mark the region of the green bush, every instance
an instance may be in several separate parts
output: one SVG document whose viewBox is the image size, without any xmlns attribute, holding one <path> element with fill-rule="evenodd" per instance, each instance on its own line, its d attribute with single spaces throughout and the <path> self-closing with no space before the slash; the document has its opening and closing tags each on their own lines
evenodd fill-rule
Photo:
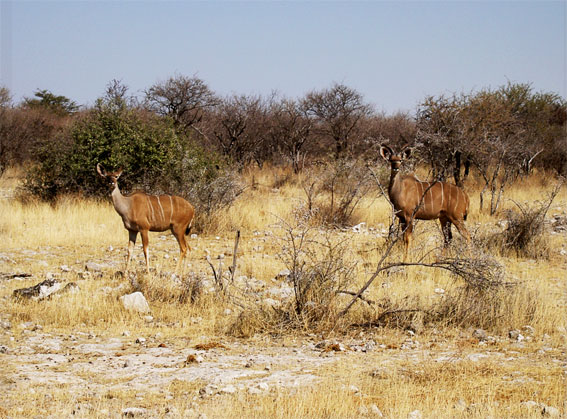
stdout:
<svg viewBox="0 0 567 419">
<path fill-rule="evenodd" d="M 235 197 L 235 182 L 229 171 L 222 168 L 222 163 L 214 153 L 206 152 L 186 138 L 176 133 L 172 120 L 129 105 L 121 98 L 99 98 L 94 108 L 76 117 L 66 132 L 55 141 L 45 142 L 38 150 L 38 164 L 30 170 L 25 183 L 26 190 L 41 199 L 52 200 L 63 194 L 80 194 L 84 196 L 107 196 L 109 192 L 107 185 L 96 172 L 96 164 L 100 163 L 107 171 L 123 168 L 123 174 L 120 179 L 121 191 L 128 192 L 138 189 L 153 194 L 168 193 L 186 197 L 200 211 L 208 213 L 218 208 L 230 204 Z"/>
</svg>

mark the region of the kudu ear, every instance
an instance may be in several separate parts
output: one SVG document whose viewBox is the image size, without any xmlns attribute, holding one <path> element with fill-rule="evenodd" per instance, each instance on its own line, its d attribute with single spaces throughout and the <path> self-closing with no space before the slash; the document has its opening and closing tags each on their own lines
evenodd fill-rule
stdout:
<svg viewBox="0 0 567 419">
<path fill-rule="evenodd" d="M 104 177 L 108 176 L 106 174 L 106 171 L 103 169 L 99 163 L 97 163 L 96 168 L 96 169 L 100 176 Z"/>
<path fill-rule="evenodd" d="M 412 147 L 411 147 L 408 145 L 407 145 L 403 147 L 400 153 L 403 159 L 408 159 L 411 155 L 412 151 Z"/>
<path fill-rule="evenodd" d="M 389 161 L 389 158 L 393 153 L 392 149 L 386 145 L 381 145 L 380 148 L 380 154 L 384 160 Z"/>
</svg>

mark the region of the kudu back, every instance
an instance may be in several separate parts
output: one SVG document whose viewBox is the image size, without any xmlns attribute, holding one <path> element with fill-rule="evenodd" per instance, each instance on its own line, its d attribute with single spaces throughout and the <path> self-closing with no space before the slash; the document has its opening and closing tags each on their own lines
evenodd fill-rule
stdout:
<svg viewBox="0 0 567 419">
<path fill-rule="evenodd" d="M 405 250 L 406 256 L 409 247 L 413 226 L 413 219 L 432 220 L 439 218 L 444 236 L 444 246 L 448 245 L 452 239 L 451 224 L 455 225 L 462 236 L 469 242 L 470 236 L 464 224 L 469 210 L 469 198 L 465 191 L 455 185 L 445 182 L 424 182 L 419 180 L 412 174 L 404 175 L 400 174 L 400 169 L 404 162 L 411 154 L 411 148 L 406 146 L 398 153 L 394 152 L 388 145 L 382 145 L 380 149 L 381 156 L 391 164 L 391 174 L 388 189 L 389 198 L 394 207 L 395 215 L 399 218 L 404 235 Z"/>
<path fill-rule="evenodd" d="M 122 219 L 124 226 L 129 232 L 128 254 L 125 272 L 128 272 L 131 259 L 138 233 L 141 235 L 147 271 L 149 274 L 149 252 L 148 248 L 149 240 L 148 231 L 160 232 L 170 230 L 178 241 L 180 252 L 180 256 L 175 272 L 183 274 L 184 262 L 188 248 L 185 236 L 189 233 L 194 217 L 194 209 L 192 205 L 181 197 L 173 195 L 148 195 L 142 192 L 136 192 L 129 195 L 122 195 L 118 186 L 118 179 L 122 173 L 121 169 L 114 172 L 107 172 L 97 163 L 97 173 L 109 181 L 109 185 L 112 189 L 111 195 L 114 207 Z"/>
</svg>

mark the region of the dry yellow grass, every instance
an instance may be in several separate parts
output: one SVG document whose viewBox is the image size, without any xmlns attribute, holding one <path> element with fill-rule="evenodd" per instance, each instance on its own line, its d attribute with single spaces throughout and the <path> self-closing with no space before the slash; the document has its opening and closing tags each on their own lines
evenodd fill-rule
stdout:
<svg viewBox="0 0 567 419">
<path fill-rule="evenodd" d="M 11 377 L 17 375 L 16 366 L 3 364 L 0 385 L 6 392 L 0 411 L 2 417 L 24 417 L 78 414 L 83 417 L 109 417 L 132 405 L 152 409 L 156 416 L 197 416 L 201 412 L 210 417 L 325 417 L 334 418 L 372 416 L 373 404 L 388 417 L 404 417 L 417 408 L 424 417 L 541 417 L 541 411 L 521 403 L 533 400 L 557 408 L 565 415 L 565 370 L 557 360 L 564 359 L 566 291 L 566 256 L 558 252 L 567 248 L 565 233 L 549 236 L 550 260 L 533 261 L 495 254 L 506 269 L 508 277 L 520 282 L 522 290 L 500 308 L 500 325 L 489 331 L 504 338 L 482 347 L 471 335 L 472 330 L 441 322 L 418 333 L 420 346 L 408 356 L 402 347 L 409 335 L 402 329 L 360 326 L 381 310 L 363 303 L 356 304 L 345 322 L 330 330 L 282 330 L 277 340 L 262 334 L 238 341 L 229 333 L 240 309 L 211 293 L 194 304 L 182 303 L 178 299 L 183 287 L 158 273 L 172 271 L 178 248 L 173 237 L 155 233 L 150 235 L 150 255 L 157 272 L 149 277 L 143 277 L 141 245 L 136 246 L 137 273 L 152 307 L 153 322 L 123 310 L 116 297 L 132 288 L 126 279 L 114 275 L 124 264 L 128 235 L 109 201 L 66 199 L 53 206 L 43 203 L 22 204 L 12 199 L 0 199 L 0 264 L 0 272 L 31 272 L 34 278 L 2 284 L 0 319 L 12 321 L 12 331 L 0 331 L 0 345 L 10 346 L 9 336 L 20 342 L 28 338 L 28 331 L 18 325 L 29 322 L 43 326 L 42 333 L 65 336 L 80 331 L 107 338 L 119 338 L 126 329 L 141 337 L 158 335 L 167 346 L 182 351 L 197 344 L 223 343 L 228 353 L 240 344 L 264 350 L 280 346 L 287 347 L 322 338 L 351 339 L 363 332 L 385 347 L 370 353 L 320 354 L 338 358 L 337 362 L 316 371 L 321 381 L 307 387 L 289 388 L 272 387 L 268 393 L 250 394 L 245 391 L 203 398 L 198 395 L 207 382 L 176 380 L 166 387 L 134 391 L 120 387 L 125 379 L 106 378 L 84 369 L 83 378 L 111 386 L 104 394 L 74 393 L 73 385 L 35 386 L 32 392 Z M 293 212 L 306 198 L 299 178 L 284 170 L 270 168 L 246 172 L 243 179 L 258 186 L 248 189 L 230 209 L 216 215 L 216 228 L 190 241 L 189 275 L 211 278 L 211 270 L 204 258 L 209 253 L 216 266 L 222 252 L 230 263 L 235 229 L 242 230 L 237 274 L 264 281 L 266 287 L 280 285 L 273 277 L 285 266 L 277 256 L 283 244 L 271 235 L 280 219 L 293 224 Z M 462 285 L 447 273 L 433 269 L 410 268 L 377 278 L 365 297 L 401 308 L 420 307 L 426 311 L 437 305 L 442 297 L 434 289 L 442 288 L 448 296 Z M 384 238 L 334 229 L 333 236 L 350 240 L 348 251 L 343 256 L 346 263 L 356 263 L 354 290 L 366 281 L 375 268 L 383 250 Z M 64 280 L 79 282 L 81 292 L 42 302 L 21 302 L 11 298 L 12 289 L 36 284 L 49 272 L 58 272 Z M 501 210 L 515 208 L 514 202 L 542 200 L 555 184 L 548 176 L 537 174 L 507 189 Z M 363 200 L 353 215 L 353 224 L 364 221 L 369 228 L 388 229 L 391 207 L 377 191 Z M 411 258 L 435 261 L 442 239 L 437 223 L 420 221 L 415 230 Z M 493 217 L 478 211 L 478 188 L 470 190 L 471 212 L 467 223 L 474 236 L 495 228 L 500 215 Z M 100 275 L 83 279 L 74 272 L 59 272 L 62 264 L 81 268 L 89 260 L 109 262 L 112 266 Z M 524 327 L 527 310 L 535 333 L 522 347 L 507 339 L 507 331 Z M 567 192 L 564 188 L 557 197 L 548 214 L 567 216 Z M 0 190 L 13 189 L 16 180 L 0 178 Z M 401 259 L 402 248 L 396 247 L 391 259 Z M 344 305 L 351 297 L 342 295 L 337 304 Z M 65 372 L 71 367 L 56 366 Z M 488 356 L 475 359 L 479 352 Z"/>
</svg>

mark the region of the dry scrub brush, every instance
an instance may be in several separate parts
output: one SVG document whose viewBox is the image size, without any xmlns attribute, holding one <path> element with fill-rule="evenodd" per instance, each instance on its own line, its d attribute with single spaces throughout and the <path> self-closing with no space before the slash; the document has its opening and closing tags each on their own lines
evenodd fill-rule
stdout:
<svg viewBox="0 0 567 419">
<path fill-rule="evenodd" d="M 239 304 L 246 308 L 233 327 L 233 333 L 240 335 L 250 335 L 257 331 L 280 332 L 289 329 L 313 330 L 333 327 L 339 308 L 339 296 L 346 291 L 356 278 L 356 263 L 350 254 L 350 239 L 334 235 L 332 230 L 312 227 L 312 213 L 303 206 L 294 211 L 294 221 L 290 222 L 280 219 L 275 227 L 280 233 L 275 237 L 279 244 L 278 257 L 289 272 L 286 279 L 293 290 L 292 298 L 278 306 L 267 305 L 262 301 L 255 301 L 251 304 L 251 299 L 257 299 L 254 295 L 246 297 L 245 293 L 240 292 Z"/>
<path fill-rule="evenodd" d="M 352 222 L 353 213 L 363 199 L 373 189 L 370 173 L 366 166 L 355 160 L 339 160 L 332 163 L 325 164 L 323 168 L 316 171 L 307 172 L 302 184 L 305 195 L 306 206 L 310 213 L 312 222 L 325 225 L 342 226 Z"/>
<path fill-rule="evenodd" d="M 506 226 L 503 232 L 494 233 L 487 236 L 483 240 L 490 249 L 498 249 L 505 254 L 511 252 L 515 253 L 515 257 L 521 257 L 539 259 L 548 259 L 550 255 L 550 245 L 548 236 L 545 227 L 545 218 L 547 213 L 558 194 L 564 182 L 563 177 L 548 195 L 546 200 L 533 203 L 527 203 L 521 204 L 515 201 L 512 201 L 516 206 L 519 212 L 511 210 L 506 211 Z"/>
</svg>

